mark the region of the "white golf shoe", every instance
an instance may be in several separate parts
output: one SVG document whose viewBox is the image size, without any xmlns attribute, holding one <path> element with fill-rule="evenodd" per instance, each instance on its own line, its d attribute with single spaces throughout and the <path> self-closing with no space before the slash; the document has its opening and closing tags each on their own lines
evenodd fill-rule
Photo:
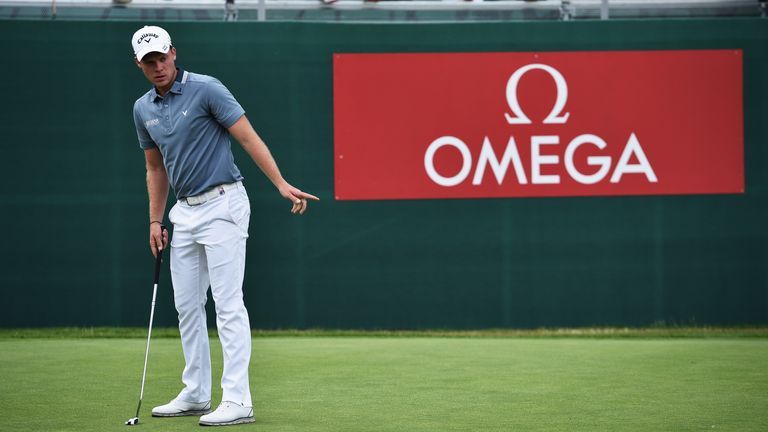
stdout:
<svg viewBox="0 0 768 432">
<path fill-rule="evenodd" d="M 207 426 L 220 426 L 242 424 L 255 422 L 253 415 L 253 411 L 252 407 L 246 407 L 230 401 L 222 401 L 215 411 L 209 414 L 200 417 L 199 424 Z"/>
<path fill-rule="evenodd" d="M 195 403 L 185 401 L 178 399 L 174 399 L 167 404 L 155 407 L 152 410 L 152 416 L 157 417 L 197 416 L 203 415 L 211 412 L 211 405 L 210 401 Z"/>
</svg>

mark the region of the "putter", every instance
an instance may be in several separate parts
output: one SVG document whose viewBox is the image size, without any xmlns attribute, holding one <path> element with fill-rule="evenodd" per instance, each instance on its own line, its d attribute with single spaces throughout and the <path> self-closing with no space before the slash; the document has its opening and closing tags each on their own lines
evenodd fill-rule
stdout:
<svg viewBox="0 0 768 432">
<path fill-rule="evenodd" d="M 150 344 L 154 312 L 156 300 L 156 295 L 162 260 L 162 249 L 159 249 L 155 261 L 154 280 L 154 284 L 152 297 L 150 317 L 144 363 L 141 386 L 140 396 L 136 412 L 136 416 L 126 421 L 124 425 L 137 425 L 139 422 L 139 412 L 141 407 L 143 396 Z M 166 227 L 161 224 L 161 239 L 166 231 Z"/>
</svg>

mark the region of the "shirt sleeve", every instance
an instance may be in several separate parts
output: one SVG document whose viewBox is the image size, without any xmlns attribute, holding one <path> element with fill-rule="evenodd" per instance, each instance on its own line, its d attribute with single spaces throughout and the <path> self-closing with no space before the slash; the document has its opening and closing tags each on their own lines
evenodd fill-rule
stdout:
<svg viewBox="0 0 768 432">
<path fill-rule="evenodd" d="M 208 106 L 210 112 L 219 124 L 228 129 L 245 113 L 245 111 L 226 87 L 219 81 L 215 79 L 207 86 Z"/>
<path fill-rule="evenodd" d="M 138 139 L 140 148 L 145 149 L 149 149 L 157 147 L 156 143 L 153 140 L 147 130 L 143 120 L 140 115 L 138 107 L 138 101 L 134 104 L 133 113 L 134 121 Z"/>
</svg>

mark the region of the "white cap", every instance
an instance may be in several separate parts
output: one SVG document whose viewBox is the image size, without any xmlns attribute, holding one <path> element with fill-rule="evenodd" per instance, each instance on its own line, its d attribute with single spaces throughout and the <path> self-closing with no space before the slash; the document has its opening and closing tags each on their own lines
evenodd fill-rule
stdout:
<svg viewBox="0 0 768 432">
<path fill-rule="evenodd" d="M 170 49 L 172 45 L 170 35 L 163 28 L 156 26 L 145 26 L 134 33 L 132 40 L 132 45 L 136 59 L 140 61 L 147 54 L 151 52 L 156 52 L 167 53 Z"/>
</svg>

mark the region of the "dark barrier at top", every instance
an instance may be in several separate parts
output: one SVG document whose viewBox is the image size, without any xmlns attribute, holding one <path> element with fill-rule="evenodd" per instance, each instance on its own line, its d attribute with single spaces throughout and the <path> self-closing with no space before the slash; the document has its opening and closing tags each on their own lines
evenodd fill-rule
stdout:
<svg viewBox="0 0 768 432">
<path fill-rule="evenodd" d="M 292 217 L 285 202 L 235 144 L 236 162 L 245 176 L 253 208 L 244 294 L 254 328 L 468 328 L 613 325 L 646 325 L 658 322 L 692 324 L 768 324 L 768 208 L 766 88 L 768 21 L 759 19 L 721 19 L 717 20 L 673 20 L 439 24 L 165 23 L 178 49 L 178 65 L 190 71 L 214 75 L 232 90 L 273 152 L 287 179 L 323 199 L 302 217 Z M 704 50 L 741 50 L 743 61 L 744 194 L 696 195 L 345 201 L 334 200 L 333 55 L 339 53 L 544 52 L 550 51 Z M 0 92 L 3 96 L 0 213 L 5 238 L 0 281 L 5 306 L 0 317 L 1 327 L 38 326 L 146 325 L 151 294 L 153 258 L 149 252 L 143 157 L 136 140 L 131 114 L 132 102 L 149 88 L 133 61 L 129 40 L 136 23 L 6 21 L 1 23 Z M 173 326 L 176 321 L 168 272 L 162 273 L 155 324 Z M 700 119 L 683 118 L 695 128 Z M 481 133 L 466 140 L 483 142 Z"/>
</svg>

